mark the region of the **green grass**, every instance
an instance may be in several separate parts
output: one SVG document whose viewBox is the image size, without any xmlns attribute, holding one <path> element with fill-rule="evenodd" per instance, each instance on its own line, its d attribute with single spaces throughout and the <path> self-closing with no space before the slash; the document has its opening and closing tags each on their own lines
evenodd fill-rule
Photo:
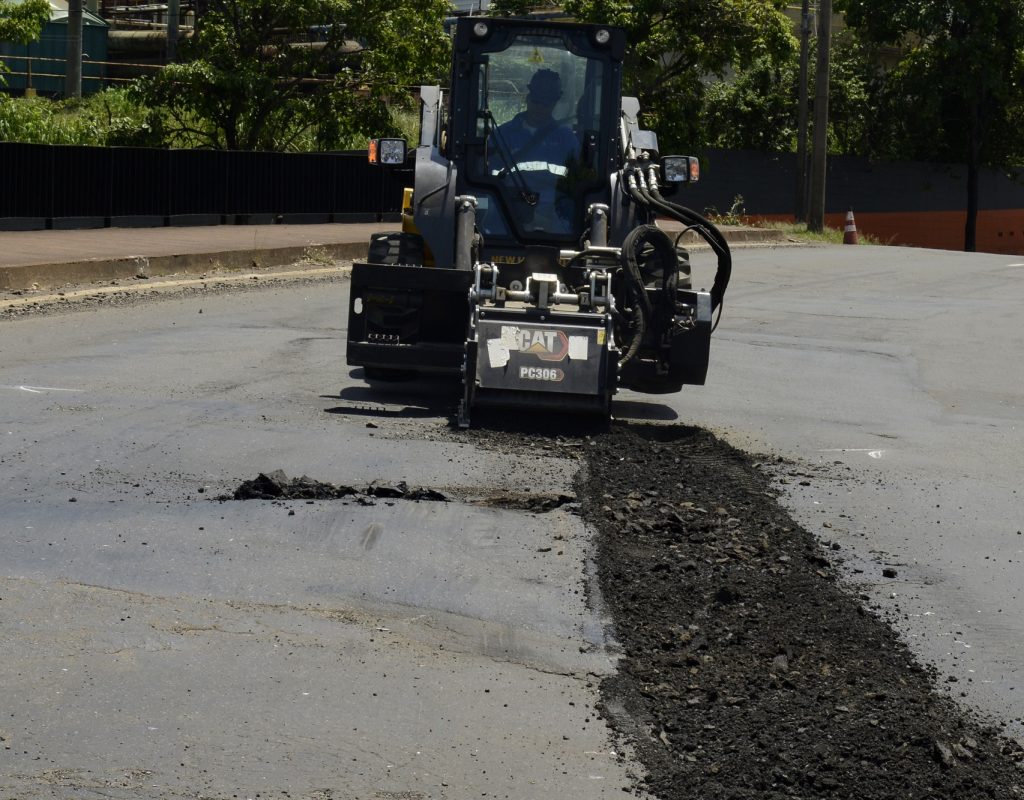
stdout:
<svg viewBox="0 0 1024 800">
<path fill-rule="evenodd" d="M 787 237 L 810 243 L 827 244 L 843 244 L 844 230 L 826 227 L 820 232 L 809 231 L 805 223 L 792 223 L 751 219 L 746 215 L 743 195 L 737 195 L 734 199 L 732 207 L 724 213 L 714 208 L 706 209 L 705 216 L 714 223 L 720 225 L 755 227 L 782 231 Z M 877 238 L 858 232 L 858 244 L 881 244 Z"/>
<path fill-rule="evenodd" d="M 821 232 L 808 231 L 806 223 L 762 222 L 755 222 L 753 226 L 783 231 L 788 237 L 811 243 L 828 244 L 843 244 L 844 230 L 827 227 Z M 859 244 L 878 244 L 878 241 L 862 232 L 858 232 L 858 238 Z"/>
</svg>

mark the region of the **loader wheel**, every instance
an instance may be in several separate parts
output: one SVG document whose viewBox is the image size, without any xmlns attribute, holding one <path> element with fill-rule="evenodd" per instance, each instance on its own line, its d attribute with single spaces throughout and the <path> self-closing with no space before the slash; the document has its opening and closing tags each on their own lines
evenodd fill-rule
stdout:
<svg viewBox="0 0 1024 800">
<path fill-rule="evenodd" d="M 658 285 L 662 282 L 663 267 L 656 255 L 655 247 L 648 245 L 638 253 L 638 260 L 645 285 L 651 288 Z M 677 261 L 677 290 L 692 290 L 692 273 L 688 250 L 676 244 L 675 249 Z"/>
<path fill-rule="evenodd" d="M 689 252 L 684 248 L 677 246 L 676 250 L 678 259 L 678 289 L 685 290 L 692 290 L 692 270 L 689 258 Z"/>
<path fill-rule="evenodd" d="M 424 243 L 422 237 L 418 234 L 399 232 L 385 232 L 371 235 L 369 244 L 367 260 L 372 264 L 387 265 L 422 266 L 424 262 Z"/>
</svg>

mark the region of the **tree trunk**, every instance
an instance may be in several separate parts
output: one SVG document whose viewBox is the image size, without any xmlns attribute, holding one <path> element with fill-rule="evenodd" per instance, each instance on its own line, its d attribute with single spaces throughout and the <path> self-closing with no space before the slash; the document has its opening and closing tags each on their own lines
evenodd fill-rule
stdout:
<svg viewBox="0 0 1024 800">
<path fill-rule="evenodd" d="M 965 252 L 976 252 L 978 206 L 979 202 L 979 166 L 972 161 L 968 166 L 967 197 L 967 211 L 965 229 L 965 241 L 964 248 Z"/>
<path fill-rule="evenodd" d="M 831 22 L 832 0 L 819 0 L 818 9 L 818 34 L 813 136 L 810 195 L 807 222 L 808 231 L 822 232 L 824 228 L 824 220 L 826 196 L 827 147 Z"/>
<path fill-rule="evenodd" d="M 976 99 L 971 99 L 969 106 L 969 142 L 967 196 L 967 211 L 965 227 L 965 241 L 964 248 L 965 252 L 975 252 L 977 239 L 977 221 L 979 206 L 979 184 L 981 153 L 981 103 Z"/>
<path fill-rule="evenodd" d="M 808 172 L 807 144 L 808 134 L 808 83 L 809 39 L 810 35 L 809 0 L 803 0 L 802 5 L 798 103 L 797 181 L 796 186 L 795 218 L 797 222 L 807 222 Z"/>
</svg>

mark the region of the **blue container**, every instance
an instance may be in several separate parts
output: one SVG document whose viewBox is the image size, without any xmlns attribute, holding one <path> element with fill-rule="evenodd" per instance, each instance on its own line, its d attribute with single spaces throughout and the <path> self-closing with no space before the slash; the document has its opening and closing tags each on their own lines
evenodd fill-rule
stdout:
<svg viewBox="0 0 1024 800">
<path fill-rule="evenodd" d="M 21 93 L 30 88 L 39 94 L 64 95 L 65 87 L 68 28 L 68 13 L 65 4 L 51 3 L 51 19 L 44 27 L 40 39 L 27 45 L 0 41 L 0 57 L 9 71 L 4 75 L 8 91 Z M 82 94 L 88 94 L 101 90 L 105 85 L 109 25 L 102 18 L 83 10 L 83 32 Z"/>
</svg>

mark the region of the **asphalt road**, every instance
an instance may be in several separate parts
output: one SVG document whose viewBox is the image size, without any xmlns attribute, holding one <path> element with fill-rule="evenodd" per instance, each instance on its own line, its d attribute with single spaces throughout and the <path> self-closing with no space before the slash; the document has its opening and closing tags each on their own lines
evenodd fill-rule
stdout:
<svg viewBox="0 0 1024 800">
<path fill-rule="evenodd" d="M 568 491 L 576 464 L 552 449 L 506 454 L 446 428 L 447 395 L 442 385 L 371 393 L 343 365 L 344 285 L 341 281 L 0 322 L 0 610 L 5 706 L 0 788 L 19 797 L 284 797 L 576 797 L 619 796 L 633 769 L 593 713 L 594 677 L 613 667 L 599 612 L 584 601 L 589 535 L 567 511 L 534 516 L 473 502 L 499 493 Z M 1010 722 L 1023 716 L 1024 604 L 1019 589 L 1024 552 L 1019 491 L 1022 475 L 1021 265 L 1006 257 L 885 248 L 738 249 L 733 283 L 715 340 L 708 383 L 669 398 L 619 395 L 616 416 L 709 426 L 742 447 L 791 460 L 779 469 L 787 501 L 800 521 L 840 547 L 852 581 L 889 612 L 920 656 L 939 665 L 945 686 L 969 704 Z M 459 499 L 454 503 L 220 502 L 210 499 L 265 469 L 362 486 L 374 478 L 435 487 Z M 698 254 L 695 274 L 710 283 L 709 254 Z"/>
<path fill-rule="evenodd" d="M 473 445 L 468 434 L 450 434 L 430 391 L 394 403 L 371 397 L 343 365 L 345 284 L 341 281 L 7 321 L 0 332 L 0 610 L 0 683 L 4 690 L 0 797 L 318 798 L 619 797 L 632 769 L 594 713 L 597 676 L 612 668 L 600 618 L 583 597 L 589 538 L 576 517 L 563 509 L 539 516 L 487 506 L 487 498 L 504 493 L 570 491 L 574 466 L 556 451 L 505 454 Z M 218 502 L 213 498 L 269 469 L 362 487 L 376 479 L 439 488 L 458 502 Z"/>
</svg>

